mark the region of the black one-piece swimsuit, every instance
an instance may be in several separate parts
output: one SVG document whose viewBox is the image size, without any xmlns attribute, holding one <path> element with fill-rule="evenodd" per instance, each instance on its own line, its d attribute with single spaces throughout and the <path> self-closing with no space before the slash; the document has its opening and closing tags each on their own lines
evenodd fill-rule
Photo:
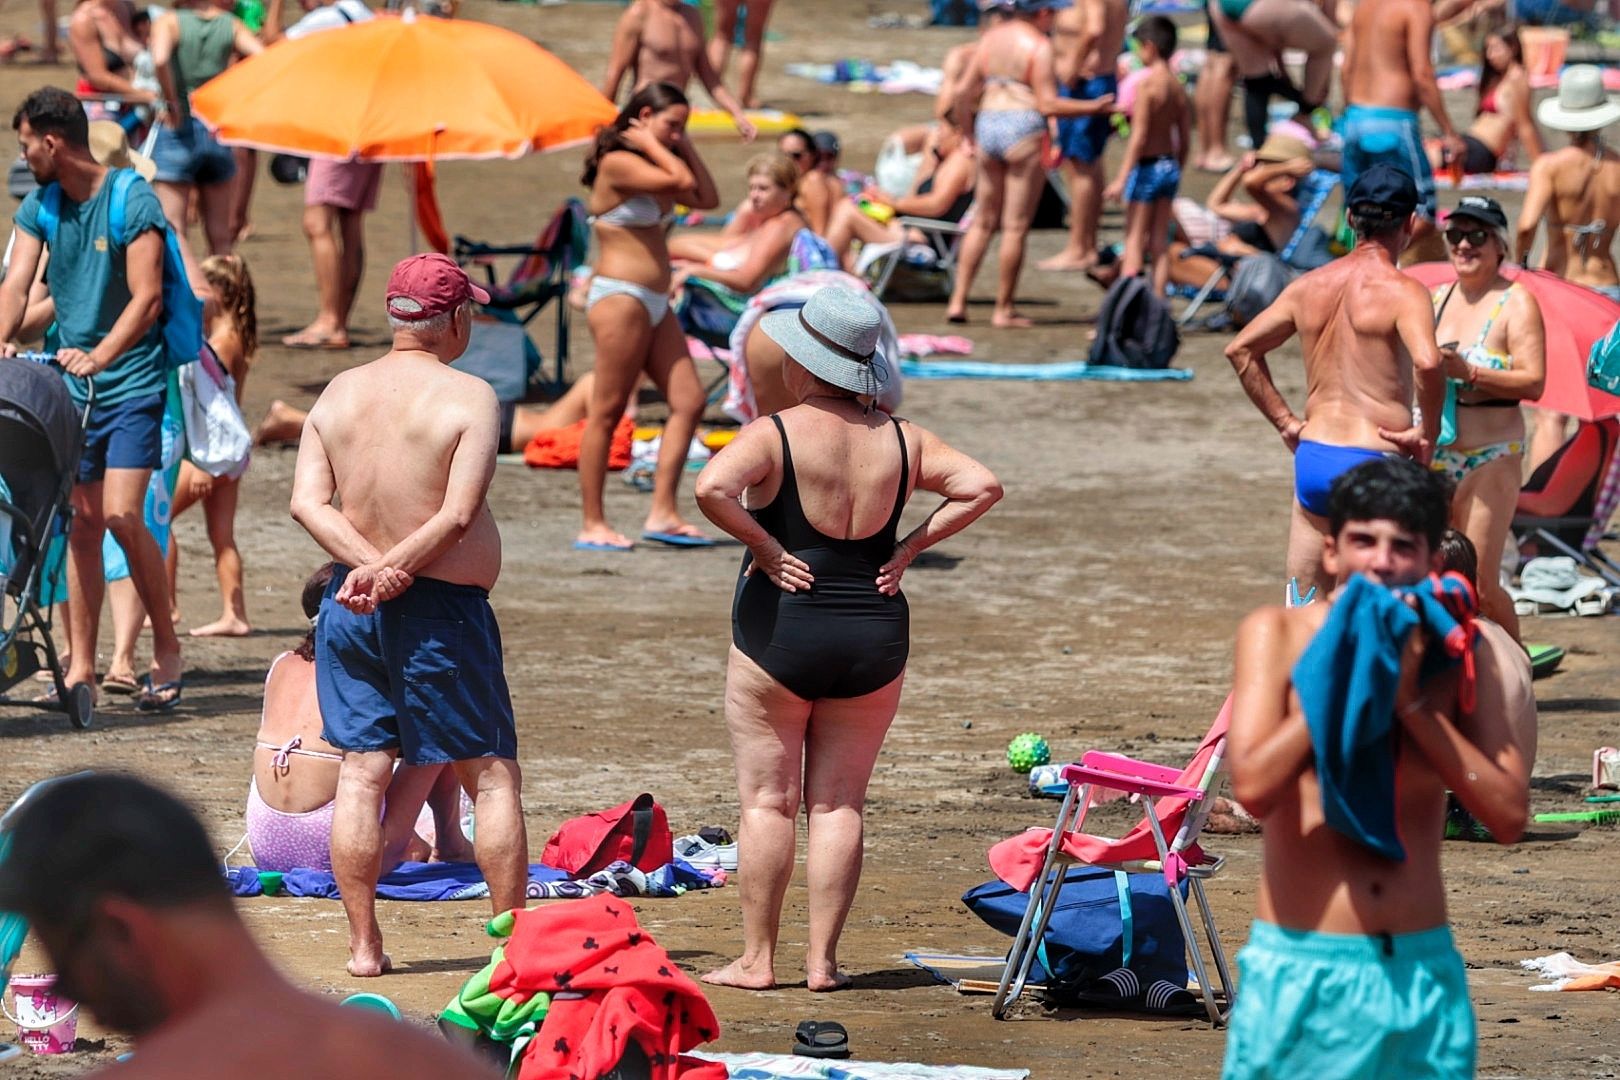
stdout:
<svg viewBox="0 0 1620 1080">
<path fill-rule="evenodd" d="M 753 518 L 790 553 L 809 565 L 814 581 L 810 589 L 789 594 L 762 574 L 738 577 L 733 606 L 733 641 L 737 648 L 793 693 L 807 700 L 857 697 L 885 687 L 904 670 L 909 650 L 909 608 L 903 595 L 885 596 L 875 585 L 880 568 L 892 558 L 909 477 L 908 451 L 898 421 L 894 421 L 901 459 L 900 480 L 891 517 L 878 532 L 861 539 L 834 539 L 815 529 L 804 516 L 786 433 L 780 418 L 772 416 L 782 439 L 783 475 L 780 490 L 770 505 L 751 511 Z"/>
</svg>

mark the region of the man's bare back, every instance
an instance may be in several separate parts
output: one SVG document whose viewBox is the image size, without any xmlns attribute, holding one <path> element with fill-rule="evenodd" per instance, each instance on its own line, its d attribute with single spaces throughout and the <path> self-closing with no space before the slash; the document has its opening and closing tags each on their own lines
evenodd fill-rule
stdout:
<svg viewBox="0 0 1620 1080">
<path fill-rule="evenodd" d="M 1378 432 L 1406 430 L 1412 424 L 1413 362 L 1398 328 L 1403 312 L 1409 315 L 1415 305 L 1431 323 L 1429 293 L 1419 284 L 1364 247 L 1300 278 L 1287 288 L 1302 346 L 1307 384 L 1305 423 L 1299 437 L 1325 443 L 1385 450 L 1403 450 Z"/>
<path fill-rule="evenodd" d="M 380 553 L 387 552 L 429 521 L 444 508 L 453 468 L 484 469 L 483 490 L 492 474 L 499 426 L 498 407 L 492 388 L 480 378 L 451 369 L 429 353 L 394 351 L 369 364 L 343 372 L 330 383 L 307 417 L 305 441 L 313 431 L 329 463 L 343 517 Z M 491 590 L 501 568 L 501 541 L 487 502 L 481 500 L 461 539 L 412 574 Z"/>
<path fill-rule="evenodd" d="M 1417 111 L 1421 106 L 1410 49 L 1415 20 L 1433 26 L 1428 0 L 1359 0 L 1351 24 L 1342 77 L 1346 104 L 1393 108 Z M 1428 30 L 1423 29 L 1423 37 L 1427 40 Z M 1422 63 L 1429 64 L 1425 53 Z"/>
<path fill-rule="evenodd" d="M 1077 81 L 1116 73 L 1128 20 L 1128 5 L 1122 0 L 1080 0 L 1076 4 L 1057 13 L 1053 25 L 1054 72 L 1060 85 L 1072 84 Z"/>
<path fill-rule="evenodd" d="M 136 1055 L 93 1075 L 138 1080 L 196 1074 L 199 1062 L 207 1061 L 209 1074 L 221 1076 L 300 1076 L 316 1080 L 341 1077 L 347 1080 L 443 1080 L 493 1076 L 495 1071 L 443 1040 L 369 1010 L 341 1008 L 292 989 L 255 987 L 229 999 L 206 1002 L 192 1014 L 141 1040 Z"/>
</svg>

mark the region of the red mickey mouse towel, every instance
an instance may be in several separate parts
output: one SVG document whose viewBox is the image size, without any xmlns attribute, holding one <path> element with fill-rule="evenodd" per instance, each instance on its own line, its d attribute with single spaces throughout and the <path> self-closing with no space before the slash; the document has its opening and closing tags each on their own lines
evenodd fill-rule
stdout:
<svg viewBox="0 0 1620 1080">
<path fill-rule="evenodd" d="M 725 1080 L 727 1070 L 719 1064 L 681 1058 L 680 1053 L 719 1036 L 719 1023 L 701 990 L 638 925 L 631 905 L 616 897 L 605 895 L 516 912 L 514 929 L 489 985 L 495 994 L 547 992 L 554 995 L 539 1033 L 526 1049 L 518 1080 L 573 1080 L 600 1075 L 618 1063 L 632 1037 L 639 1043 L 650 1061 L 653 1080 Z"/>
</svg>

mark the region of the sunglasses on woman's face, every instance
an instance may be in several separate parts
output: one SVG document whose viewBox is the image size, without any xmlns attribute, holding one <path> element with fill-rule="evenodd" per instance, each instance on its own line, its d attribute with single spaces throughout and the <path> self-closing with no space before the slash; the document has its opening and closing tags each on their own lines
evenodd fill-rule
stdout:
<svg viewBox="0 0 1620 1080">
<path fill-rule="evenodd" d="M 1453 247 L 1459 246 L 1465 239 L 1473 248 L 1482 248 L 1491 235 L 1490 230 L 1482 228 L 1465 229 L 1461 228 L 1451 228 L 1446 230 L 1445 237 L 1448 244 Z"/>
</svg>

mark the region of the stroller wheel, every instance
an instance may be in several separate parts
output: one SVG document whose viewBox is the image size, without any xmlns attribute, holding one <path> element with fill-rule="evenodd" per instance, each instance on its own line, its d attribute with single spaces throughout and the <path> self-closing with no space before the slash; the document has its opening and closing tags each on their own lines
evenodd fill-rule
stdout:
<svg viewBox="0 0 1620 1080">
<path fill-rule="evenodd" d="M 69 688 L 67 703 L 67 712 L 72 725 L 82 731 L 91 728 L 94 718 L 94 689 L 89 683 L 79 683 Z"/>
</svg>

